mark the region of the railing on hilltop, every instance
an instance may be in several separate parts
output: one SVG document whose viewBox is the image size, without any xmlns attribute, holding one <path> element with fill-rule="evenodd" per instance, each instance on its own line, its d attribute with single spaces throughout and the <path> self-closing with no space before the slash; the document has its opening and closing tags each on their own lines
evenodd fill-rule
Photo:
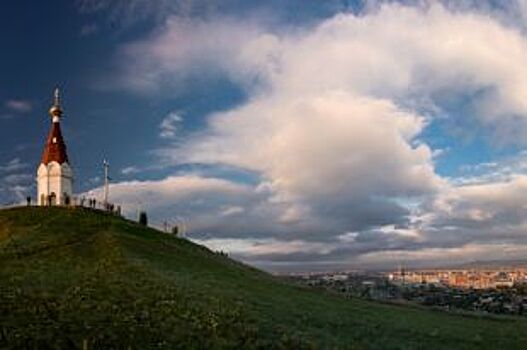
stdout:
<svg viewBox="0 0 527 350">
<path fill-rule="evenodd" d="M 7 209 L 23 207 L 52 207 L 81 208 L 90 209 L 104 212 L 113 214 L 118 216 L 122 216 L 122 210 L 121 206 L 113 203 L 107 203 L 99 201 L 94 198 L 90 198 L 82 197 L 80 199 L 74 197 L 69 203 L 65 204 L 53 204 L 49 202 L 45 205 L 40 205 L 35 202 L 33 202 L 31 197 L 27 197 L 25 202 L 12 203 L 6 204 L 0 204 L 0 209 Z"/>
</svg>

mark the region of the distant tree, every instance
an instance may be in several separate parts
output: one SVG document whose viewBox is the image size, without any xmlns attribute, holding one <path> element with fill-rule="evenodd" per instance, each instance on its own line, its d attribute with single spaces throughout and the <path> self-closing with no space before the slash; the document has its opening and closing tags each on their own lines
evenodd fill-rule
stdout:
<svg viewBox="0 0 527 350">
<path fill-rule="evenodd" d="M 172 230 L 172 234 L 176 235 L 177 237 L 179 233 L 179 228 L 176 224 L 175 226 L 173 226 Z"/>
<path fill-rule="evenodd" d="M 139 215 L 139 224 L 144 225 L 142 226 L 147 226 L 148 224 L 147 212 L 141 211 Z"/>
</svg>

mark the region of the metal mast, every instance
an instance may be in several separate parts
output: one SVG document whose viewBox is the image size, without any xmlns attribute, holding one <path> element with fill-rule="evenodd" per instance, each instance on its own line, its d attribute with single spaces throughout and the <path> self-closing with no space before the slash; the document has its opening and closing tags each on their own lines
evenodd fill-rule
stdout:
<svg viewBox="0 0 527 350">
<path fill-rule="evenodd" d="M 109 190 L 109 179 L 110 181 L 109 174 L 109 162 L 106 160 L 103 161 L 104 173 L 104 195 L 103 202 L 105 206 L 108 204 Z"/>
</svg>

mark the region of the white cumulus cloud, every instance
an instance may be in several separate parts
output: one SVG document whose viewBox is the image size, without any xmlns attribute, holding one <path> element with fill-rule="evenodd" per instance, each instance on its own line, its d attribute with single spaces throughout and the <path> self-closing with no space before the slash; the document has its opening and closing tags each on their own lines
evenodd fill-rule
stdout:
<svg viewBox="0 0 527 350">
<path fill-rule="evenodd" d="M 117 185 L 117 196 L 128 201 L 132 188 L 144 201 L 164 203 L 162 213 L 176 212 L 167 203 L 175 201 L 187 202 L 189 210 L 196 209 L 192 219 L 196 230 L 210 234 L 209 241 L 220 235 L 225 239 L 273 235 L 260 251 L 250 242 L 248 249 L 260 258 L 282 259 L 285 251 L 289 259 L 303 261 L 330 254 L 336 259 L 346 256 L 363 256 L 366 261 L 390 252 L 418 260 L 427 252 L 438 255 L 443 251 L 458 257 L 464 250 L 478 257 L 494 240 L 505 239 L 522 243 L 524 204 L 520 195 L 526 181 L 521 177 L 495 178 L 493 183 L 473 185 L 441 178 L 434 170 L 435 151 L 421 139 L 422 133 L 434 118 L 444 118 L 461 130 L 465 127 L 492 135 L 491 143 L 527 143 L 527 40 L 521 28 L 505 24 L 502 17 L 486 15 L 483 10 L 471 11 L 468 5 L 461 10 L 449 3 L 426 2 L 424 6 L 410 6 L 393 3 L 374 6 L 372 11 L 360 14 L 342 13 L 308 27 L 269 27 L 259 22 L 214 17 L 207 19 L 169 18 L 162 27 L 146 39 L 126 45 L 119 53 L 126 63 L 121 81 L 136 92 L 170 91 L 177 92 L 193 79 L 222 75 L 239 85 L 249 97 L 233 109 L 209 114 L 206 127 L 158 153 L 167 162 L 230 166 L 257 174 L 259 184 L 249 185 L 226 180 L 191 177 L 173 177 L 155 182 L 130 182 Z M 160 124 L 161 137 L 173 138 L 178 130 L 179 114 Z M 273 248 L 281 246 L 271 239 L 290 243 L 285 250 Z M 449 113 L 450 106 L 455 106 L 458 113 Z M 242 214 L 231 208 L 244 208 Z"/>
</svg>

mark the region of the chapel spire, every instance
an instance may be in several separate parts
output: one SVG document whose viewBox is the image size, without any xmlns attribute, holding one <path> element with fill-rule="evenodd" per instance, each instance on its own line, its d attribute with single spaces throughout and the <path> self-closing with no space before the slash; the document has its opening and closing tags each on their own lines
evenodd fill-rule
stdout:
<svg viewBox="0 0 527 350">
<path fill-rule="evenodd" d="M 53 121 L 43 153 L 41 163 L 46 165 L 54 161 L 59 164 L 68 163 L 68 158 L 66 150 L 66 145 L 63 138 L 59 122 L 63 112 L 60 103 L 60 92 L 57 87 L 54 92 L 53 100 L 53 104 L 49 111 L 49 113 Z"/>
<path fill-rule="evenodd" d="M 60 91 L 58 87 L 54 90 L 54 93 L 53 104 L 49 111 L 49 113 L 52 118 L 54 123 L 59 121 L 60 117 L 62 116 L 63 112 L 60 105 Z"/>
</svg>

